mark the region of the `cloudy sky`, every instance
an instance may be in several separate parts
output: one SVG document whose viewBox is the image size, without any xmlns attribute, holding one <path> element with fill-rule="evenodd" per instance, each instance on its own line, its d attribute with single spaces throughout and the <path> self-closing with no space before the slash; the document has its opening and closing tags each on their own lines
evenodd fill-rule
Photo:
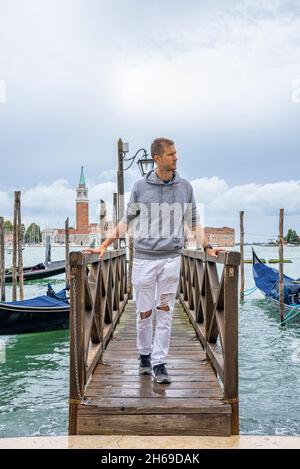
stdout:
<svg viewBox="0 0 300 469">
<path fill-rule="evenodd" d="M 142 147 L 149 148 L 154 137 L 167 136 L 175 140 L 179 158 L 178 172 L 193 184 L 197 201 L 205 204 L 205 223 L 209 225 L 238 227 L 239 210 L 245 210 L 247 239 L 255 241 L 276 236 L 278 208 L 284 207 L 286 212 L 286 228 L 292 227 L 300 231 L 300 179 L 298 170 L 300 149 L 299 131 L 300 109 L 300 3 L 292 0 L 201 0 L 29 0 L 0 0 L 0 214 L 10 219 L 12 215 L 12 195 L 14 190 L 22 190 L 23 218 L 25 222 L 38 221 L 44 226 L 62 225 L 67 215 L 74 221 L 74 188 L 78 183 L 80 166 L 84 165 L 91 204 L 91 221 L 95 220 L 97 202 L 101 196 L 110 204 L 115 190 L 116 146 L 119 137 L 129 142 L 131 153 Z M 126 172 L 126 188 L 128 192 L 138 176 L 137 168 Z"/>
</svg>

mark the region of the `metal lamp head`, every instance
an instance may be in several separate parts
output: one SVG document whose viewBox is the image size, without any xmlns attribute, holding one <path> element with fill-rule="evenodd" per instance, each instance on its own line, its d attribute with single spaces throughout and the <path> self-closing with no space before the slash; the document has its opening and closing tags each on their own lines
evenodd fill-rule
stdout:
<svg viewBox="0 0 300 469">
<path fill-rule="evenodd" d="M 152 158 L 148 158 L 148 155 L 146 154 L 141 158 L 139 159 L 137 163 L 141 174 L 143 177 L 146 176 L 147 173 L 153 169 L 154 165 L 154 161 Z"/>
</svg>

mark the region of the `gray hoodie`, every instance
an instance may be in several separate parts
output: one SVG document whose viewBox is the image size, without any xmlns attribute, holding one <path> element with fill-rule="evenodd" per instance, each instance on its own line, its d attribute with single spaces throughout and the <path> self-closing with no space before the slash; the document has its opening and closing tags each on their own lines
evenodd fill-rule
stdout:
<svg viewBox="0 0 300 469">
<path fill-rule="evenodd" d="M 195 227 L 198 222 L 198 216 L 195 203 L 192 185 L 186 180 L 181 178 L 177 172 L 174 172 L 172 179 L 166 184 L 157 176 L 156 170 L 151 170 L 145 178 L 141 179 L 134 184 L 127 207 L 121 220 L 129 225 L 133 221 L 135 222 L 134 241 L 134 258 L 153 259 L 171 257 L 175 257 L 181 255 L 184 242 L 183 222 L 188 223 L 190 227 Z"/>
</svg>

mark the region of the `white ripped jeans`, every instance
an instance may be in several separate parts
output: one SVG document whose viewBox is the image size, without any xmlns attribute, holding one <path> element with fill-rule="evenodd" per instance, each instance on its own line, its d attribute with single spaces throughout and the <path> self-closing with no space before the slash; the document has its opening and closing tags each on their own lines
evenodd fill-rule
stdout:
<svg viewBox="0 0 300 469">
<path fill-rule="evenodd" d="M 181 255 L 174 258 L 163 258 L 154 260 L 133 258 L 132 281 L 136 297 L 137 329 L 137 348 L 140 354 L 145 355 L 151 354 L 153 366 L 164 363 L 169 350 L 172 323 L 175 301 L 179 280 L 181 260 Z M 156 311 L 156 326 L 153 338 L 153 311 Z M 150 314 L 149 317 L 142 319 L 140 313 Z"/>
</svg>

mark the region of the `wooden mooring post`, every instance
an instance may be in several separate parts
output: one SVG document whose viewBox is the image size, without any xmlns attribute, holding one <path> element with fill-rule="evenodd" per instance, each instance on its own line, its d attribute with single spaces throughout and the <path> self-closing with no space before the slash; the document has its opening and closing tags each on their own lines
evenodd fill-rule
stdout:
<svg viewBox="0 0 300 469">
<path fill-rule="evenodd" d="M 16 191 L 17 203 L 17 225 L 18 247 L 18 272 L 19 292 L 19 296 L 20 300 L 24 300 L 24 286 L 23 263 L 23 235 L 21 219 L 21 193 L 19 190 L 17 193 Z"/>
<path fill-rule="evenodd" d="M 0 295 L 1 301 L 5 301 L 5 247 L 4 243 L 5 243 L 4 222 L 4 218 L 0 216 L 0 289 L 1 287 Z"/>
<path fill-rule="evenodd" d="M 16 199 L 17 201 L 16 193 L 15 191 L 14 196 L 14 207 L 13 228 L 13 239 L 12 270 L 12 301 L 16 301 L 17 299 L 17 253 L 18 249 L 17 248 L 18 242 L 17 221 L 17 206 Z"/>
<path fill-rule="evenodd" d="M 282 323 L 284 320 L 285 315 L 284 302 L 284 283 L 283 270 L 284 254 L 283 249 L 284 251 L 284 238 L 283 234 L 284 216 L 284 209 L 282 208 L 280 209 L 279 224 L 279 305 L 280 319 Z"/>
<path fill-rule="evenodd" d="M 118 221 L 118 195 L 117 193 L 113 193 L 113 227 L 114 229 L 117 225 Z M 113 243 L 113 249 L 118 249 L 118 240 L 116 239 Z"/>
<path fill-rule="evenodd" d="M 65 281 L 67 286 L 71 285 L 70 284 L 70 275 L 69 256 L 70 239 L 69 220 L 69 216 L 65 221 Z"/>
<path fill-rule="evenodd" d="M 101 244 L 104 242 L 107 236 L 107 213 L 105 201 L 101 199 L 100 202 L 100 228 Z"/>
<path fill-rule="evenodd" d="M 117 176 L 118 198 L 118 223 L 119 223 L 123 216 L 124 212 L 124 165 L 123 142 L 121 138 L 119 138 L 118 143 L 118 165 Z M 120 237 L 118 242 L 119 246 L 120 249 L 125 239 L 123 235 L 122 237 Z"/>
<path fill-rule="evenodd" d="M 21 191 L 14 191 L 14 209 L 13 232 L 13 254 L 12 277 L 12 300 L 15 301 L 17 300 L 17 284 L 19 281 L 19 286 L 20 300 L 23 300 L 24 295 L 23 288 L 23 258 L 22 251 L 23 237 L 21 221 Z"/>
<path fill-rule="evenodd" d="M 241 256 L 240 273 L 240 301 L 244 300 L 245 283 L 244 272 L 244 211 L 240 211 L 240 252 Z"/>
</svg>

